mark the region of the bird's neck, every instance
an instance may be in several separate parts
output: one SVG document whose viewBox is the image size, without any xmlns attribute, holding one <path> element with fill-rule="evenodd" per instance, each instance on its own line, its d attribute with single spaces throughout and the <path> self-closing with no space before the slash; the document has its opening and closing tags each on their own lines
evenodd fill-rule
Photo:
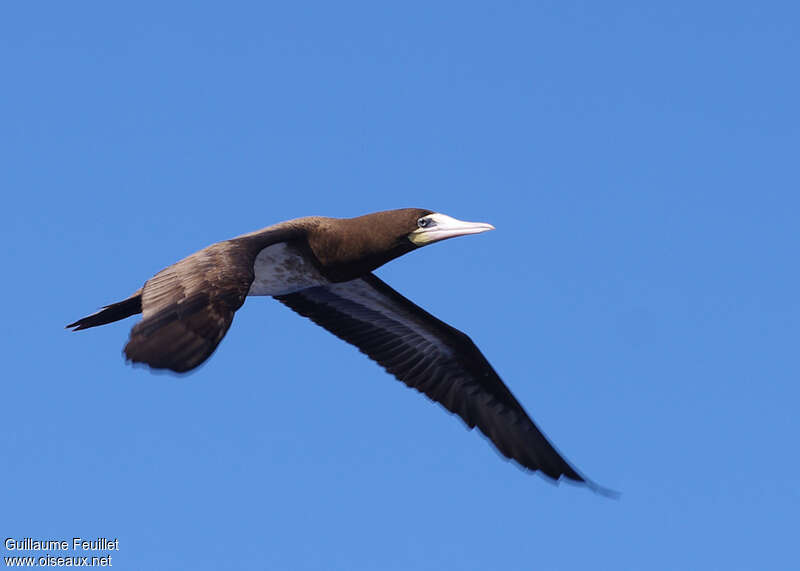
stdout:
<svg viewBox="0 0 800 571">
<path fill-rule="evenodd" d="M 332 281 L 337 282 L 348 281 L 364 275 L 376 269 L 386 263 L 414 249 L 414 245 L 406 237 L 396 238 L 377 232 L 371 227 L 353 227 L 342 229 L 336 227 L 350 221 L 344 220 L 331 220 L 328 226 L 322 228 L 308 236 L 309 247 L 318 261 L 325 276 Z"/>
</svg>

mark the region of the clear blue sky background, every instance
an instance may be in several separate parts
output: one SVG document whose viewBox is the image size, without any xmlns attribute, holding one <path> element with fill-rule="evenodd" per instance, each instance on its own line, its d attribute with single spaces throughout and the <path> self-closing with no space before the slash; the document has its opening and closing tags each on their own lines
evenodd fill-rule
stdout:
<svg viewBox="0 0 800 571">
<path fill-rule="evenodd" d="M 344 569 L 348 570 L 767 569 L 796 569 L 799 502 L 798 387 L 800 151 L 798 7 L 794 2 L 554 2 L 351 3 L 14 3 L 0 12 L 3 356 L 0 533 L 5 537 L 120 537 L 119 569 Z M 618 502 L 569 485 L 554 486 L 503 461 L 484 439 L 337 339 L 269 299 L 249 299 L 213 359 L 189 378 L 158 375 L 124 365 L 120 352 L 134 319 L 80 334 L 66 332 L 63 325 L 131 293 L 160 268 L 212 242 L 304 214 L 345 216 L 414 205 L 496 225 L 497 232 L 450 241 L 407 256 L 378 271 L 395 288 L 471 336 L 557 447 L 588 476 L 623 493 Z"/>
</svg>

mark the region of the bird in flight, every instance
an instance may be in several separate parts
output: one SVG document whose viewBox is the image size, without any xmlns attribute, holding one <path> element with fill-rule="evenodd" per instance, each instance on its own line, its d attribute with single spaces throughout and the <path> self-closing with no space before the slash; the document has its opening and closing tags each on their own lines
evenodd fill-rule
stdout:
<svg viewBox="0 0 800 571">
<path fill-rule="evenodd" d="M 270 296 L 357 348 L 405 384 L 428 396 L 462 419 L 470 429 L 477 426 L 503 455 L 530 471 L 538 471 L 554 481 L 564 478 L 603 493 L 608 492 L 577 472 L 547 440 L 469 337 L 411 302 L 372 273 L 378 267 L 413 250 L 443 240 L 495 229 L 490 224 L 466 222 L 429 210 L 408 208 L 378 212 L 350 219 L 311 216 L 287 221 L 209 246 L 160 271 L 131 296 L 66 326 L 76 331 L 114 322 L 141 313 L 143 319 L 133 326 L 124 353 L 129 361 L 181 373 L 191 371 L 209 358 L 223 338 L 247 296 Z"/>
</svg>

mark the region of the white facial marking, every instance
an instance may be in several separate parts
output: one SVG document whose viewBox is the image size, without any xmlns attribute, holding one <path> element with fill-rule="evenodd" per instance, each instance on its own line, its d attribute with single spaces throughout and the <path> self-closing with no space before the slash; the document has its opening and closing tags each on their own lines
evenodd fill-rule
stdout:
<svg viewBox="0 0 800 571">
<path fill-rule="evenodd" d="M 409 239 L 414 243 L 419 246 L 454 237 L 479 233 L 495 229 L 491 224 L 462 221 L 440 213 L 435 213 L 422 217 L 430 222 L 427 226 L 418 228 L 409 235 Z"/>
</svg>

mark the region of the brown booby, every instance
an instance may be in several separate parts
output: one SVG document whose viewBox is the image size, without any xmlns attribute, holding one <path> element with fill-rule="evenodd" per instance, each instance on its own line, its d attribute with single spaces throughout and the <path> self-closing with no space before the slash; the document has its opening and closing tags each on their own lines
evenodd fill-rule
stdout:
<svg viewBox="0 0 800 571">
<path fill-rule="evenodd" d="M 160 271 L 131 296 L 67 326 L 76 331 L 110 323 L 142 312 L 143 319 L 132 328 L 124 353 L 129 361 L 181 373 L 193 370 L 211 356 L 230 326 L 235 313 L 248 295 L 271 296 L 360 350 L 400 380 L 461 417 L 470 429 L 477 426 L 502 454 L 530 471 L 539 471 L 557 482 L 561 477 L 604 491 L 576 471 L 551 445 L 468 336 L 418 307 L 374 275 L 372 271 L 389 261 L 422 246 L 454 237 L 494 230 L 490 224 L 465 222 L 426 209 L 397 209 L 346 219 L 311 216 L 292 220 L 211 245 Z"/>
</svg>

